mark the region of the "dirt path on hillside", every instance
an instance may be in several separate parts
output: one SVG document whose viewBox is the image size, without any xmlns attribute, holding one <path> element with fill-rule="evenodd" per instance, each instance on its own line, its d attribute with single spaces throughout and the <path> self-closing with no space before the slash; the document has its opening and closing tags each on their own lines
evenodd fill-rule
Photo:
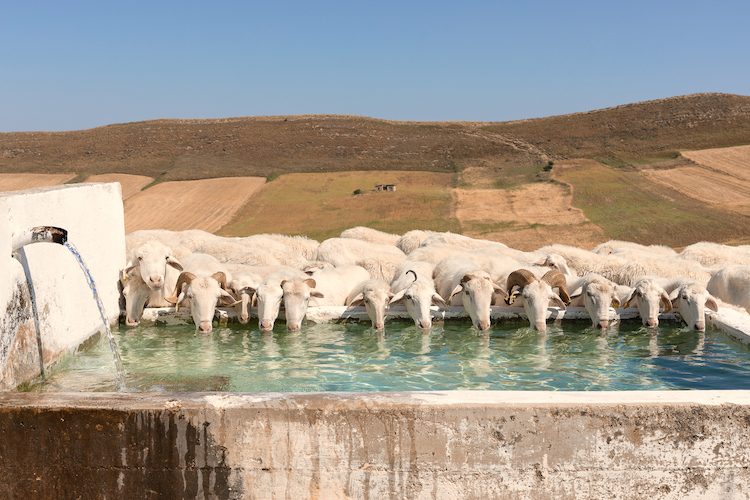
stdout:
<svg viewBox="0 0 750 500">
<path fill-rule="evenodd" d="M 452 189 L 456 217 L 464 227 L 479 226 L 490 223 L 508 223 L 508 229 L 495 230 L 488 232 L 466 230 L 467 235 L 500 241 L 518 249 L 532 250 L 553 242 L 575 245 L 585 248 L 591 248 L 605 239 L 602 230 L 587 219 L 581 210 L 571 206 L 572 196 L 566 186 L 546 182 L 530 184 L 514 190 L 482 189 L 474 190 Z"/>
<path fill-rule="evenodd" d="M 233 177 L 191 181 L 165 182 L 154 186 L 124 201 L 125 215 L 125 230 L 126 234 L 139 229 L 156 229 L 160 228 L 172 230 L 200 229 L 210 232 L 216 231 L 228 222 L 239 208 L 266 183 L 264 177 Z"/>
</svg>

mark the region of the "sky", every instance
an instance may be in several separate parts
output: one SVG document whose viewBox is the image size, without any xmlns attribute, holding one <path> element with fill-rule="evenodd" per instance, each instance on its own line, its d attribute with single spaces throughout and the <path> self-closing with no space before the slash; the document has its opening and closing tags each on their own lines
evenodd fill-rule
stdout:
<svg viewBox="0 0 750 500">
<path fill-rule="evenodd" d="M 205 118 L 313 114 L 341 114 L 410 121 L 505 121 L 582 112 L 630 103 L 703 92 L 750 95 L 750 2 L 746 0 L 681 1 L 471 0 L 356 0 L 192 1 L 26 0 L 5 3 L 0 11 L 0 132 L 81 130 L 105 125 L 163 118 Z"/>
</svg>

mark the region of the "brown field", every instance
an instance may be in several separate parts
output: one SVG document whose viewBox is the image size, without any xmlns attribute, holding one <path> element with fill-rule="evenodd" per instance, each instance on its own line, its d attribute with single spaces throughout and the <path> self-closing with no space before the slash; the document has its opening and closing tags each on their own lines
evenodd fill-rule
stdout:
<svg viewBox="0 0 750 500">
<path fill-rule="evenodd" d="M 371 171 L 367 172 L 343 172 L 312 174 L 292 174 L 284 175 L 270 182 L 239 211 L 231 222 L 219 231 L 220 235 L 235 236 L 267 232 L 304 235 L 320 240 L 338 235 L 345 229 L 359 225 L 364 225 L 387 232 L 401 234 L 414 228 L 459 231 L 459 227 L 451 215 L 451 189 L 454 174 L 428 172 Z M 381 183 L 396 184 L 396 192 L 375 192 L 374 186 Z M 363 193 L 358 195 L 352 194 L 358 189 Z"/>
<path fill-rule="evenodd" d="M 16 173 L 12 174 L 0 174 L 0 192 L 13 191 L 52 186 L 66 183 L 77 176 L 74 174 L 44 174 L 22 173 Z"/>
<path fill-rule="evenodd" d="M 515 189 L 508 190 L 494 189 L 480 189 L 476 190 L 456 189 L 452 190 L 454 206 L 454 213 L 466 235 L 499 241 L 522 250 L 533 250 L 547 244 L 551 241 L 585 247 L 592 247 L 605 240 L 603 231 L 586 218 L 581 210 L 572 206 L 572 195 L 568 187 L 556 183 L 538 182 Z"/>
<path fill-rule="evenodd" d="M 687 158 L 700 165 L 709 169 L 720 171 L 732 176 L 750 181 L 750 145 L 733 147 L 708 149 L 693 151 L 685 151 L 681 152 L 682 156 Z"/>
<path fill-rule="evenodd" d="M 140 193 L 144 187 L 151 183 L 154 179 L 150 177 L 126 174 L 103 174 L 99 175 L 92 175 L 84 182 L 91 183 L 98 183 L 119 182 L 121 185 L 123 200 L 126 200 Z"/>
<path fill-rule="evenodd" d="M 726 148 L 683 152 L 682 155 L 696 163 L 697 165 L 665 170 L 645 170 L 640 173 L 652 181 L 671 188 L 685 195 L 707 204 L 748 215 L 750 215 L 750 173 L 747 168 L 750 163 L 750 145 Z"/>
<path fill-rule="evenodd" d="M 174 230 L 201 229 L 211 232 L 215 232 L 227 223 L 239 208 L 246 204 L 253 194 L 265 184 L 265 178 L 226 178 L 170 182 L 158 184 L 124 201 L 125 217 L 125 230 L 126 234 L 138 229 L 153 229 L 160 228 Z"/>
<path fill-rule="evenodd" d="M 725 94 L 694 94 L 567 115 L 509 122 L 399 122 L 362 117 L 322 115 L 189 120 L 157 120 L 112 125 L 81 131 L 0 133 L 0 191 L 6 191 L 74 182 L 121 182 L 127 230 L 151 227 L 181 229 L 198 227 L 227 235 L 280 232 L 326 238 L 356 224 L 399 234 L 413 228 L 447 230 L 500 241 L 527 250 L 552 240 L 589 247 L 609 238 L 682 246 L 700 240 L 735 242 L 750 239 L 750 170 L 750 146 L 740 146 L 750 139 L 750 97 Z M 397 183 L 396 193 L 373 193 L 373 183 Z M 275 179 L 258 192 L 264 181 L 258 175 Z M 561 181 L 566 187 L 545 181 Z"/>
</svg>

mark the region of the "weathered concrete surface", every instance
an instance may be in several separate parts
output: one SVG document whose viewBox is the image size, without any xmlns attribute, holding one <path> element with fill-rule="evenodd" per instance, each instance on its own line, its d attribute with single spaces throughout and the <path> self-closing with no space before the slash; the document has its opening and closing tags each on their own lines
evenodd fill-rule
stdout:
<svg viewBox="0 0 750 500">
<path fill-rule="evenodd" d="M 589 393 L 456 391 L 416 393 L 208 394 L 0 394 L 0 499 L 118 498 L 294 498 L 398 498 L 473 499 L 750 498 L 750 391 L 609 392 Z"/>
<path fill-rule="evenodd" d="M 43 368 L 57 361 L 60 356 L 73 350 L 82 342 L 103 328 L 101 316 L 88 283 L 76 260 L 68 248 L 53 243 L 38 243 L 26 245 L 16 259 L 11 256 L 13 235 L 37 226 L 57 226 L 68 230 L 68 239 L 79 251 L 87 265 L 96 284 L 110 323 L 116 322 L 119 315 L 118 273 L 124 264 L 124 225 L 122 202 L 119 183 L 58 186 L 0 194 L 0 390 L 12 389 L 21 383 L 38 377 Z"/>
</svg>

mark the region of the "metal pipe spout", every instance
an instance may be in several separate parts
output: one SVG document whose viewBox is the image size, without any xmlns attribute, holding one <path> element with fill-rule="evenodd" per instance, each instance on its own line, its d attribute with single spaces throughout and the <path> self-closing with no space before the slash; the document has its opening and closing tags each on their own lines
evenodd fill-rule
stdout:
<svg viewBox="0 0 750 500">
<path fill-rule="evenodd" d="M 39 242 L 46 242 L 55 243 L 63 245 L 68 241 L 68 234 L 67 230 L 61 228 L 49 226 L 39 226 L 13 234 L 12 239 L 12 253 L 26 245 Z"/>
</svg>

